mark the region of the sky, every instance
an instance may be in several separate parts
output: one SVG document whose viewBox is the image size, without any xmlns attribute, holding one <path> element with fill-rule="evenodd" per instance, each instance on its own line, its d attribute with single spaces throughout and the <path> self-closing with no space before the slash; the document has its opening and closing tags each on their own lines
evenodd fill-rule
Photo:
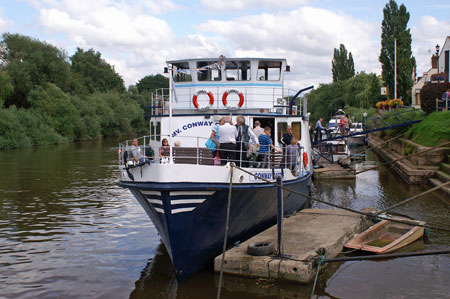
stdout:
<svg viewBox="0 0 450 299">
<path fill-rule="evenodd" d="M 0 0 L 0 32 L 19 33 L 51 44 L 63 50 L 70 56 L 74 54 L 77 47 L 87 50 L 91 48 L 101 53 L 103 58 L 121 75 L 127 86 L 135 84 L 146 75 L 162 73 L 167 60 L 206 57 L 263 57 L 286 58 L 292 71 L 285 76 L 286 86 L 295 89 L 332 82 L 331 65 L 333 50 L 342 44 L 352 53 L 355 65 L 355 71 L 380 74 L 381 66 L 378 60 L 381 44 L 381 24 L 383 17 L 383 9 L 389 0 L 183 0 Z M 396 3 L 405 5 L 411 17 L 407 27 L 411 29 L 413 54 L 416 58 L 418 76 L 431 68 L 430 59 L 438 43 L 441 47 L 450 32 L 450 0 L 403 0 Z"/>
</svg>

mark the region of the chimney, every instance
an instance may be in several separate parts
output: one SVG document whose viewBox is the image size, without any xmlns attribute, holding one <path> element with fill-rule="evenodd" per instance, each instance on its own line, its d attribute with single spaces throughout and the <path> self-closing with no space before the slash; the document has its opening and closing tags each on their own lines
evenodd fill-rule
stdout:
<svg viewBox="0 0 450 299">
<path fill-rule="evenodd" d="M 433 55 L 431 58 L 431 63 L 432 69 L 437 69 L 438 67 L 438 62 L 439 56 L 437 55 Z"/>
</svg>

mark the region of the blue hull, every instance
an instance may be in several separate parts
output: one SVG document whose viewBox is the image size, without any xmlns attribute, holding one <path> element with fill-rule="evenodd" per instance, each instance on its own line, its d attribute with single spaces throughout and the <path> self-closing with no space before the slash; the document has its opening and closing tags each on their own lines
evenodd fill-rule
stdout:
<svg viewBox="0 0 450 299">
<path fill-rule="evenodd" d="M 137 199 L 151 219 L 158 231 L 165 245 L 173 263 L 179 281 L 186 279 L 213 261 L 216 256 L 222 253 L 229 184 L 188 183 L 122 182 L 118 185 L 129 189 Z M 237 242 L 242 242 L 270 227 L 276 223 L 277 207 L 276 188 L 269 184 L 243 184 L 241 185 L 233 185 L 228 243 L 230 248 Z M 286 216 L 300 209 L 308 202 L 307 198 L 284 190 L 284 212 Z M 289 182 L 284 182 L 284 185 L 304 195 L 308 195 L 311 182 L 311 173 L 305 176 Z"/>
</svg>

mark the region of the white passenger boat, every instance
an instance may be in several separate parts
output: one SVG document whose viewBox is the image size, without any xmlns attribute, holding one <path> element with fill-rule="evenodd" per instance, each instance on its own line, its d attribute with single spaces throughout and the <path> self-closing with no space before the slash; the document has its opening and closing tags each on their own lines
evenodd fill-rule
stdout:
<svg viewBox="0 0 450 299">
<path fill-rule="evenodd" d="M 214 156 L 205 145 L 212 129 L 222 116 L 231 116 L 235 124 L 237 116 L 243 116 L 251 128 L 257 119 L 261 124 L 272 128 L 272 139 L 276 147 L 281 147 L 280 139 L 289 125 L 303 150 L 296 156 L 292 168 L 286 165 L 283 155 L 272 152 L 266 168 L 256 168 L 254 162 L 242 167 L 252 175 L 238 169 L 233 169 L 231 206 L 228 239 L 229 248 L 237 242 L 242 242 L 276 223 L 277 204 L 275 186 L 257 178 L 253 174 L 273 182 L 280 174 L 283 179 L 283 184 L 296 192 L 283 191 L 284 215 L 289 215 L 308 204 L 306 196 L 310 189 L 312 171 L 311 160 L 311 148 L 305 99 L 296 104 L 294 94 L 283 87 L 284 74 L 289 68 L 285 59 L 253 58 L 230 59 L 222 56 L 218 58 L 176 60 L 167 62 L 171 81 L 170 90 L 158 90 L 153 94 L 150 115 L 150 134 L 139 139 L 141 153 L 156 153 L 150 164 L 134 164 L 129 158 L 130 141 L 122 142 L 119 149 L 120 173 L 119 185 L 130 190 L 144 209 L 157 229 L 174 265 L 179 280 L 185 279 L 212 261 L 222 250 L 229 192 L 231 161 L 221 166 L 214 166 Z M 158 151 L 163 137 L 169 141 L 169 157 L 160 157 Z M 238 159 L 233 162 L 239 165 Z"/>
</svg>

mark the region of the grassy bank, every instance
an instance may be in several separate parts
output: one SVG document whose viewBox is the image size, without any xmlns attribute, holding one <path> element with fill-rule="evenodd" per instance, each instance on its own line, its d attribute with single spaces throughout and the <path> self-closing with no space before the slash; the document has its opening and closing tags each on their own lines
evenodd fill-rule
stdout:
<svg viewBox="0 0 450 299">
<path fill-rule="evenodd" d="M 416 124 L 409 128 L 405 134 L 405 138 L 409 139 L 416 143 L 426 146 L 435 146 L 440 144 L 446 142 L 450 141 L 450 111 L 445 112 L 435 112 L 430 114 L 421 122 Z"/>
</svg>

